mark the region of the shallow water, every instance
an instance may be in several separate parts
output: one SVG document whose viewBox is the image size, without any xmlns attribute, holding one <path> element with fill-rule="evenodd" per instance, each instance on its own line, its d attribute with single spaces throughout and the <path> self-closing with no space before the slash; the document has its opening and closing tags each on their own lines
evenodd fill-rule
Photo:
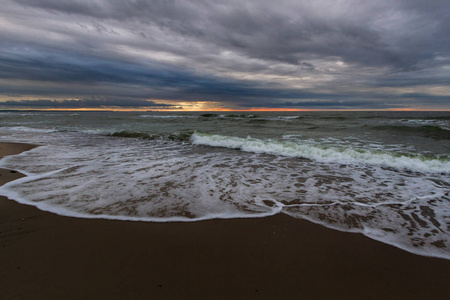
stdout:
<svg viewBox="0 0 450 300">
<path fill-rule="evenodd" d="M 369 112 L 271 113 L 245 114 L 155 113 L 85 112 L 81 113 L 5 112 L 0 115 L 0 131 L 3 141 L 27 142 L 43 145 L 30 151 L 0 161 L 1 167 L 19 170 L 29 176 L 0 187 L 0 194 L 59 214 L 82 217 L 156 221 L 192 221 L 215 218 L 263 217 L 281 212 L 340 230 L 356 232 L 414 253 L 450 259 L 450 112 L 423 112 L 393 113 Z"/>
</svg>

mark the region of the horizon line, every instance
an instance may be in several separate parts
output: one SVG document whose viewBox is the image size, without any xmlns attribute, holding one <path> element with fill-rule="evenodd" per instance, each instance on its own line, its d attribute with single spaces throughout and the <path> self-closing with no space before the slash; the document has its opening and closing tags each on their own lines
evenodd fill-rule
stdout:
<svg viewBox="0 0 450 300">
<path fill-rule="evenodd" d="M 0 109 L 0 111 L 58 111 L 99 112 L 107 111 L 116 112 L 278 112 L 316 112 L 324 111 L 322 112 L 331 111 L 364 111 L 368 112 L 373 111 L 396 111 L 400 112 L 409 111 L 415 111 L 419 112 L 423 111 L 450 112 L 450 109 L 439 109 L 397 108 L 375 109 L 319 109 L 287 108 L 264 108 L 242 109 L 215 109 L 203 110 L 181 109 L 161 109 L 139 108 L 128 108 L 130 109 L 122 108 L 30 108 L 24 109 L 16 108 L 6 109 Z"/>
</svg>

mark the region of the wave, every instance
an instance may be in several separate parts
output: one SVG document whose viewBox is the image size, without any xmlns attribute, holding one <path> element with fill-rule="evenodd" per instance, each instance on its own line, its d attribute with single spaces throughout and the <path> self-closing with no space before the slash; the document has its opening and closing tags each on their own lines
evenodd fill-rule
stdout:
<svg viewBox="0 0 450 300">
<path fill-rule="evenodd" d="M 118 131 L 111 134 L 109 134 L 109 136 L 126 138 L 136 138 L 152 140 L 160 139 L 164 139 L 174 141 L 188 141 L 192 135 L 193 131 L 188 131 L 178 132 L 170 134 L 151 134 L 143 132 L 137 131 Z"/>
<path fill-rule="evenodd" d="M 429 119 L 442 120 L 450 120 L 450 116 L 437 116 L 435 117 L 428 117 L 425 119 Z"/>
<path fill-rule="evenodd" d="M 350 117 L 342 116 L 316 116 L 314 117 L 318 119 L 331 120 L 343 120 L 352 119 L 351 115 Z"/>
<path fill-rule="evenodd" d="M 245 123 L 252 124 L 265 123 L 274 121 L 293 121 L 303 119 L 306 117 L 297 115 L 293 116 L 264 116 L 252 114 L 225 114 L 205 113 L 198 116 L 203 119 L 226 120 L 243 120 L 248 119 Z"/>
<path fill-rule="evenodd" d="M 264 124 L 269 122 L 273 120 L 265 119 L 252 119 L 248 121 L 245 123 L 252 124 Z"/>
<path fill-rule="evenodd" d="M 450 173 L 450 159 L 434 156 L 426 157 L 422 155 L 405 155 L 379 151 L 363 150 L 356 150 L 351 148 L 325 147 L 316 145 L 300 144 L 287 141 L 264 140 L 260 139 L 236 137 L 206 134 L 195 132 L 190 139 L 191 143 L 195 145 L 203 145 L 215 147 L 222 147 L 241 150 L 247 152 L 260 153 L 292 157 L 297 157 L 309 159 L 320 162 L 350 164 L 362 164 L 379 166 L 393 168 L 399 170 L 407 170 L 416 172 L 435 173 Z"/>
<path fill-rule="evenodd" d="M 214 113 L 203 113 L 205 114 L 201 114 L 198 116 L 205 118 L 244 118 L 256 118 L 259 116 L 252 114 L 221 114 L 221 115 Z"/>
<path fill-rule="evenodd" d="M 419 116 L 421 117 L 408 116 L 407 119 L 424 120 L 450 120 L 450 116 L 446 116 L 442 115 L 440 116 Z"/>
<path fill-rule="evenodd" d="M 258 116 L 251 114 L 250 115 L 244 114 L 228 114 L 224 115 L 220 115 L 221 118 L 255 118 Z"/>
<path fill-rule="evenodd" d="M 58 132 L 58 130 L 52 129 L 48 129 L 34 128 L 22 126 L 15 126 L 11 127 L 2 127 L 9 130 L 25 132 L 30 132 L 43 133 L 47 133 Z"/>
<path fill-rule="evenodd" d="M 418 127 L 399 125 L 380 125 L 372 127 L 377 130 L 381 130 L 394 131 L 403 132 L 407 133 L 420 134 L 436 139 L 441 139 L 450 140 L 450 130 L 448 130 L 439 126 L 430 125 L 416 126 Z"/>
<path fill-rule="evenodd" d="M 0 194 L 20 202 L 59 214 L 77 217 L 161 222 L 182 221 L 188 222 L 218 218 L 240 218 L 261 217 L 282 213 L 344 231 L 357 232 L 414 253 L 450 259 L 447 226 L 450 209 L 448 176 L 437 173 L 398 172 L 393 168 L 372 167 L 388 165 L 398 168 L 433 170 L 430 161 L 435 160 L 436 168 L 450 172 L 449 160 L 428 157 L 396 155 L 382 147 L 384 152 L 356 151 L 345 145 L 325 148 L 323 140 L 315 139 L 318 144 L 262 139 L 243 138 L 206 134 L 195 132 L 190 135 L 192 144 L 234 148 L 249 152 L 309 158 L 309 160 L 298 159 L 280 160 L 268 155 L 255 155 L 242 152 L 195 146 L 182 142 L 147 142 L 146 137 L 166 139 L 171 135 L 151 135 L 144 132 L 118 131 L 115 138 L 98 135 L 70 134 L 26 135 L 29 142 L 41 141 L 42 136 L 49 136 L 47 145 L 16 156 L 8 156 L 0 161 L 2 167 L 20 171 L 28 176 L 0 187 Z M 316 161 L 327 161 L 332 163 L 317 163 Z M 186 136 L 190 132 L 180 132 Z M 333 145 L 340 141 L 336 138 Z M 338 162 L 350 162 L 345 165 Z"/>
<path fill-rule="evenodd" d="M 164 119 L 181 118 L 193 118 L 196 116 L 188 115 L 139 115 L 140 118 L 147 118 Z"/>
</svg>

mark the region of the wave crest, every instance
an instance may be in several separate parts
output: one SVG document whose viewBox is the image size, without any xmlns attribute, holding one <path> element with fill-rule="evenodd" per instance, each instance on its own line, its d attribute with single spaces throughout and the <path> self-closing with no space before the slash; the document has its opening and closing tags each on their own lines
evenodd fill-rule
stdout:
<svg viewBox="0 0 450 300">
<path fill-rule="evenodd" d="M 137 131 L 118 131 L 111 134 L 109 135 L 114 137 L 131 138 L 136 138 L 152 140 L 161 139 L 169 140 L 174 141 L 188 141 L 192 135 L 193 131 L 188 131 L 178 132 L 170 134 L 150 134 L 145 132 Z"/>
<path fill-rule="evenodd" d="M 373 127 L 377 130 L 382 130 L 402 132 L 415 134 L 419 134 L 436 139 L 450 140 L 450 130 L 448 130 L 439 126 L 431 125 L 424 125 L 416 127 L 400 125 L 381 125 Z"/>
<path fill-rule="evenodd" d="M 351 148 L 321 147 L 316 145 L 300 144 L 292 142 L 246 138 L 206 134 L 195 132 L 190 139 L 191 143 L 195 145 L 203 145 L 215 147 L 222 147 L 241 150 L 246 152 L 261 153 L 292 157 L 299 157 L 314 160 L 319 162 L 351 164 L 360 164 L 373 165 L 393 168 L 399 170 L 407 170 L 416 172 L 435 173 L 450 173 L 450 159 L 447 157 L 443 158 L 434 156 L 430 157 L 426 157 L 421 155 L 404 155 L 379 151 L 361 150 L 356 150 Z"/>
</svg>

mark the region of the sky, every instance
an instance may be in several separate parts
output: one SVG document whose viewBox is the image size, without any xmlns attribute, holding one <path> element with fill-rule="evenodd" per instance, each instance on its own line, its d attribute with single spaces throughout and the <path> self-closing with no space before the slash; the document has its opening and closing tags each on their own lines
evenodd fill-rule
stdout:
<svg viewBox="0 0 450 300">
<path fill-rule="evenodd" d="M 450 6 L 447 0 L 396 0 L 358 1 L 354 0 L 314 1 L 293 0 L 217 1 L 136 0 L 120 1 L 92 0 L 1 0 L 0 13 L 0 109 L 106 109 L 195 110 L 335 110 L 450 110 Z"/>
</svg>

